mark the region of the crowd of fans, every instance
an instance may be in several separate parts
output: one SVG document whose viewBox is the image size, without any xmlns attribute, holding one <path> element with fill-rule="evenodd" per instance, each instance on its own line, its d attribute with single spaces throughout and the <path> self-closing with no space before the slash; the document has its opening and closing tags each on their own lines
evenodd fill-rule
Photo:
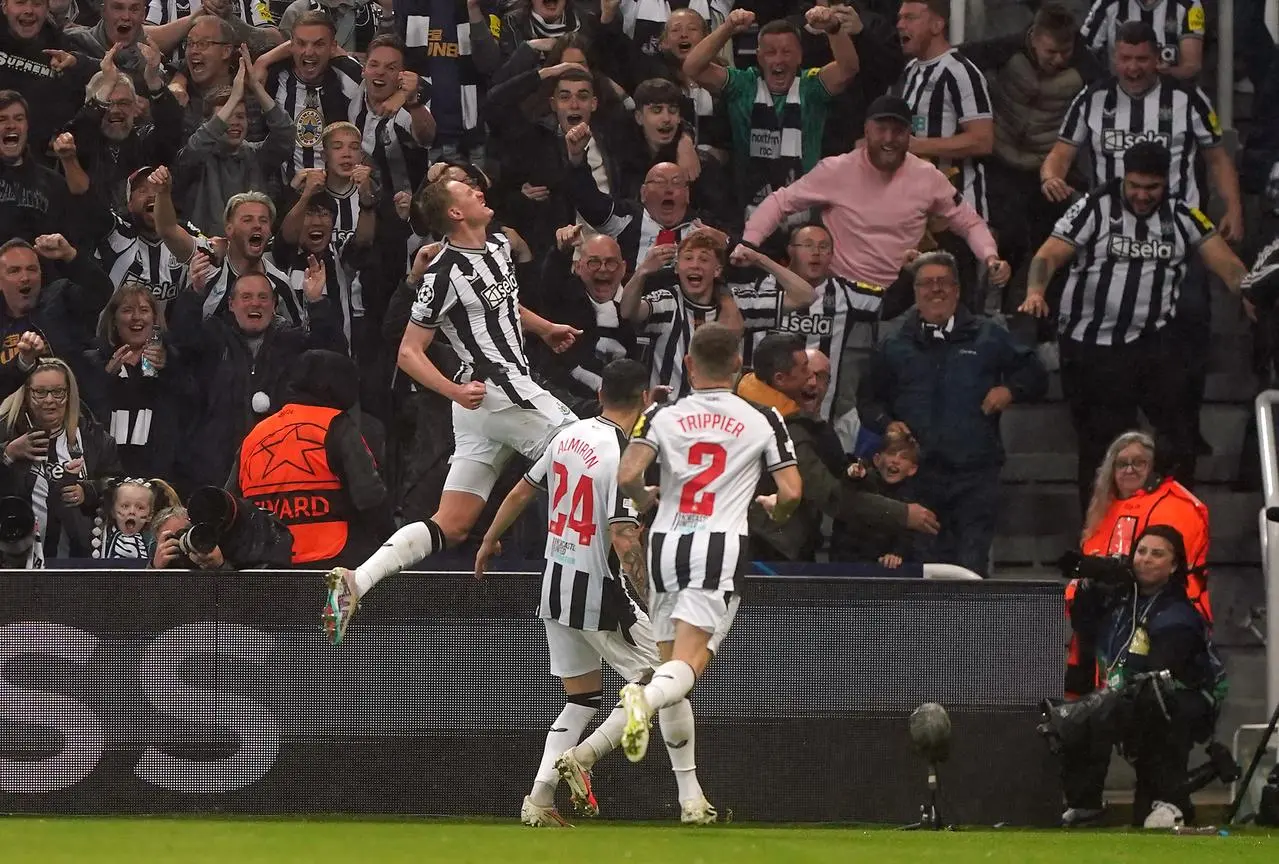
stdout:
<svg viewBox="0 0 1279 864">
<path fill-rule="evenodd" d="M 1003 457 L 998 415 L 1010 404 L 1042 398 L 1048 382 L 1040 348 L 1055 335 L 1030 317 L 1059 309 L 1064 272 L 1045 291 L 1035 255 L 1080 192 L 1122 179 L 1125 150 L 1155 140 L 1173 154 L 1167 195 L 1197 208 L 1205 172 L 1226 206 L 1222 237 L 1243 236 L 1239 181 L 1206 96 L 1196 86 L 1206 22 L 1198 0 L 1099 0 L 1083 18 L 1055 2 L 1041 6 L 1024 35 L 951 47 L 946 0 L 824 2 L 571 0 L 399 0 L 275 3 L 3 0 L 0 48 L 0 393 L 6 441 L 2 490 L 31 502 L 46 557 L 154 557 L 154 516 L 201 485 L 233 486 L 245 435 L 289 402 L 299 357 L 315 348 L 349 355 L 359 373 L 354 419 L 383 480 L 383 502 L 365 486 L 360 509 L 413 518 L 435 509 L 452 444 L 448 401 L 396 372 L 396 356 L 420 275 L 438 247 L 417 202 L 424 186 L 448 177 L 482 190 L 518 261 L 521 303 L 584 334 L 563 354 L 528 343 L 534 373 L 582 417 L 594 411 L 602 366 L 621 356 L 643 358 L 672 399 L 688 391 L 682 360 L 692 329 L 713 319 L 741 329 L 748 367 L 742 395 L 782 409 L 798 447 L 808 501 L 792 527 L 752 537 L 758 558 L 954 562 L 987 573 Z M 1202 342 L 1207 278 L 1192 268 L 1177 285 L 1111 301 L 1089 294 L 1096 315 L 1121 306 L 1138 342 L 1163 329 Z M 1104 374 L 1113 326 L 1080 324 L 1080 302 L 1061 311 L 1063 356 L 1076 379 Z M 1116 428 L 1093 419 L 1083 442 L 1082 501 Z M 1204 381 L 1188 369 L 1183 407 L 1197 407 Z M 1017 313 L 1032 325 L 1011 334 L 991 312 Z M 447 370 L 449 347 L 435 339 L 429 352 Z M 1193 452 L 1197 429 L 1167 436 Z"/>
</svg>

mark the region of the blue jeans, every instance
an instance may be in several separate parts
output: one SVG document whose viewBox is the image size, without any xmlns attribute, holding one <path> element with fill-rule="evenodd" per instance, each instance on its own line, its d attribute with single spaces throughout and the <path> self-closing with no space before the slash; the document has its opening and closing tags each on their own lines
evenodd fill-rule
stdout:
<svg viewBox="0 0 1279 864">
<path fill-rule="evenodd" d="M 949 563 L 964 567 L 984 577 L 988 575 L 990 551 L 995 531 L 999 500 L 999 466 L 965 470 L 922 466 L 915 480 L 919 502 L 934 512 L 940 524 L 939 534 L 935 536 L 915 534 L 915 557 L 923 563 Z"/>
</svg>

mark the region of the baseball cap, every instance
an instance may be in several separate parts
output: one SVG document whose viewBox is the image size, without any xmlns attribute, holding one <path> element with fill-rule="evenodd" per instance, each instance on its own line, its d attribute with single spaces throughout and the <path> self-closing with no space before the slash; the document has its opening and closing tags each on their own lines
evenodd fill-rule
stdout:
<svg viewBox="0 0 1279 864">
<path fill-rule="evenodd" d="M 871 120 L 888 119 L 895 119 L 909 126 L 913 124 L 913 112 L 906 101 L 899 97 L 886 94 L 880 96 L 873 100 L 868 109 L 867 118 Z"/>
<path fill-rule="evenodd" d="M 131 198 L 137 186 L 142 183 L 147 182 L 150 174 L 154 172 L 157 168 L 149 166 L 142 166 L 127 176 L 127 196 Z"/>
</svg>

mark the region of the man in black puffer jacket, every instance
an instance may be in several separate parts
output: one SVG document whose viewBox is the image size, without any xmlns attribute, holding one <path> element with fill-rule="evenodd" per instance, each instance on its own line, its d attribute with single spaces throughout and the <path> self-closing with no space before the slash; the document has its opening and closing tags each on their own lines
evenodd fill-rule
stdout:
<svg viewBox="0 0 1279 864">
<path fill-rule="evenodd" d="M 174 301 L 170 329 L 171 341 L 202 388 L 203 400 L 192 425 L 189 446 L 179 458 L 179 469 L 190 488 L 224 484 L 244 436 L 254 425 L 283 405 L 283 391 L 291 365 L 306 350 L 316 348 L 345 353 L 346 345 L 340 320 L 332 304 L 324 300 L 324 274 L 322 266 L 307 271 L 306 296 L 310 329 L 292 326 L 276 317 L 275 293 L 270 282 L 261 273 L 245 273 L 232 285 L 229 309 L 202 321 L 204 297 L 197 291 L 184 292 Z"/>
<path fill-rule="evenodd" d="M 999 475 L 1005 457 L 999 430 L 999 415 L 1010 403 L 1039 400 L 1047 389 L 1047 373 L 1032 350 L 1015 342 L 1008 332 L 987 319 L 978 319 L 959 303 L 960 286 L 954 257 L 942 251 L 921 255 L 914 264 L 915 307 L 906 313 L 900 330 L 883 340 L 872 355 L 869 368 L 859 387 L 858 410 L 862 424 L 880 434 L 893 427 L 914 435 L 922 449 L 922 462 L 916 480 L 919 501 L 937 514 L 942 527 L 939 536 L 919 538 L 916 551 L 920 561 L 958 564 L 985 576 L 996 519 Z"/>
</svg>

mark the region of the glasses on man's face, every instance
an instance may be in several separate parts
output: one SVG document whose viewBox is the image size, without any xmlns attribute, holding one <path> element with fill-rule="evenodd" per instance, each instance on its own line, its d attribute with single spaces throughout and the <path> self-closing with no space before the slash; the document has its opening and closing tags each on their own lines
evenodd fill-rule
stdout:
<svg viewBox="0 0 1279 864">
<path fill-rule="evenodd" d="M 136 102 L 134 99 L 125 98 L 125 99 L 110 100 L 107 104 L 108 107 L 123 110 L 135 106 Z"/>
<path fill-rule="evenodd" d="M 222 40 L 204 39 L 198 39 L 196 40 L 188 39 L 186 43 L 187 48 L 203 51 L 208 49 L 216 45 L 227 45 L 231 43 Z"/>
<path fill-rule="evenodd" d="M 938 277 L 919 279 L 915 282 L 916 287 L 927 288 L 947 288 L 956 284 L 953 277 L 946 276 L 944 277 Z"/>
<path fill-rule="evenodd" d="M 585 259 L 585 265 L 588 270 L 595 271 L 602 269 L 612 271 L 620 268 L 623 264 L 621 259 L 614 257 L 604 258 L 592 256 Z"/>
<path fill-rule="evenodd" d="M 833 244 L 829 242 L 818 242 L 806 241 L 792 244 L 791 245 L 795 248 L 807 251 L 814 251 L 822 253 L 828 253 L 833 252 Z"/>
<path fill-rule="evenodd" d="M 664 179 L 648 180 L 644 181 L 644 185 L 652 187 L 656 189 L 669 189 L 676 190 L 688 188 L 688 180 L 681 178 L 674 179 Z"/>
<path fill-rule="evenodd" d="M 1117 459 L 1115 462 L 1115 470 L 1118 472 L 1130 471 L 1143 472 L 1149 468 L 1151 463 L 1148 459 Z"/>
<path fill-rule="evenodd" d="M 37 402 L 52 401 L 56 403 L 61 403 L 65 402 L 68 396 L 68 388 L 64 387 L 56 387 L 52 388 L 40 387 L 34 387 L 29 390 L 32 400 Z"/>
</svg>

